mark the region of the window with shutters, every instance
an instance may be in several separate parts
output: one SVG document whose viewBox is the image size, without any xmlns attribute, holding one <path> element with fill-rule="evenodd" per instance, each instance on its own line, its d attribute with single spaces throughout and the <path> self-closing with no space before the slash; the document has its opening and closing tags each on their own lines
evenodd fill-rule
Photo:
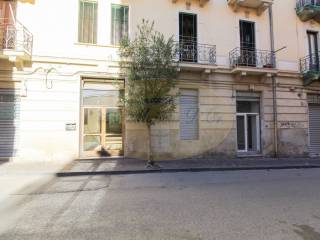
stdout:
<svg viewBox="0 0 320 240">
<path fill-rule="evenodd" d="M 96 1 L 90 0 L 80 0 L 79 14 L 78 37 L 78 41 L 82 43 L 96 44 L 97 42 L 97 14 L 98 4 Z"/>
<path fill-rule="evenodd" d="M 115 45 L 119 45 L 121 41 L 124 37 L 128 36 L 128 19 L 129 7 L 127 6 L 112 4 L 112 13 L 111 40 L 111 44 Z"/>
<path fill-rule="evenodd" d="M 199 138 L 199 117 L 198 96 L 198 92 L 197 90 L 187 89 L 183 89 L 185 90 L 180 90 L 180 139 L 183 140 L 198 140 Z"/>
</svg>

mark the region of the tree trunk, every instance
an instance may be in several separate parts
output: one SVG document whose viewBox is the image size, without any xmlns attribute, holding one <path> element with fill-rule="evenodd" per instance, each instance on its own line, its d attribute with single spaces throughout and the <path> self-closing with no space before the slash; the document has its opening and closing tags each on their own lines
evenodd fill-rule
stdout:
<svg viewBox="0 0 320 240">
<path fill-rule="evenodd" d="M 146 164 L 150 165 L 154 165 L 154 162 L 152 152 L 151 136 L 151 125 L 149 124 L 147 124 L 148 132 L 148 154 L 147 159 L 148 163 Z"/>
</svg>

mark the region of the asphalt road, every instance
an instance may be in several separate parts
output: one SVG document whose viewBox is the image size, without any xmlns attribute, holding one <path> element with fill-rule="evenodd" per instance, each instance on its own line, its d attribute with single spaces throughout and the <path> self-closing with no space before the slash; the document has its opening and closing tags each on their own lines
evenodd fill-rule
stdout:
<svg viewBox="0 0 320 240">
<path fill-rule="evenodd" d="M 320 240 L 320 169 L 315 169 L 295 170 L 221 172 L 146 174 L 138 175 L 67 177 L 55 179 L 45 186 L 31 192 L 25 189 L 16 194 L 11 196 L 0 216 L 0 240 L 22 239 L 43 240 L 77 239 L 146 240 L 156 239 L 171 240 L 205 240 L 238 240 Z"/>
</svg>

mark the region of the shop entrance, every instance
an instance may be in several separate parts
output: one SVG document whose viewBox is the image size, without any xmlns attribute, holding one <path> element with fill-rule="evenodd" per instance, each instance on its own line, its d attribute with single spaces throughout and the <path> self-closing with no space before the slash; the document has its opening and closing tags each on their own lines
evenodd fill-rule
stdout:
<svg viewBox="0 0 320 240">
<path fill-rule="evenodd" d="M 239 153 L 260 153 L 260 105 L 259 98 L 253 97 L 237 97 L 237 139 L 237 149 Z"/>
<path fill-rule="evenodd" d="M 89 80 L 83 81 L 82 94 L 82 105 L 81 110 L 82 120 L 81 153 L 82 157 L 98 157 L 119 156 L 123 155 L 123 130 L 124 126 L 123 115 L 123 109 L 120 103 L 120 95 L 122 91 L 120 85 L 108 81 L 96 82 Z"/>
</svg>

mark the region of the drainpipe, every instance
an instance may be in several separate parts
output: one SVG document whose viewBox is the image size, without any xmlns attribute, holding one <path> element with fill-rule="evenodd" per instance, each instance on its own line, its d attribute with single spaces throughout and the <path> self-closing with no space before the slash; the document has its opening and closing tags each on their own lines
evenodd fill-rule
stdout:
<svg viewBox="0 0 320 240">
<path fill-rule="evenodd" d="M 277 124 L 278 120 L 277 107 L 277 85 L 276 78 L 273 74 L 271 78 L 272 79 L 273 105 L 273 110 L 274 132 L 274 156 L 275 158 L 278 157 L 278 129 Z M 269 12 L 269 18 L 270 32 L 270 36 L 271 52 L 274 54 L 275 54 L 274 35 L 273 20 L 273 14 L 272 5 L 270 5 L 268 10 Z M 274 56 L 274 66 L 276 65 L 275 56 L 275 55 Z"/>
<path fill-rule="evenodd" d="M 9 6 L 10 14 L 12 18 L 14 25 L 15 26 L 16 25 L 16 21 L 12 6 L 11 2 L 8 2 Z"/>
</svg>

